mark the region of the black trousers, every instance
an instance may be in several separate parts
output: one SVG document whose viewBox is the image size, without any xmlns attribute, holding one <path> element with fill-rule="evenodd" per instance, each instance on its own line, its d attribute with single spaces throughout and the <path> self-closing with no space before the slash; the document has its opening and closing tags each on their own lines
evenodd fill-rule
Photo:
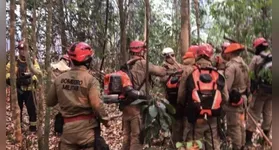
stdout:
<svg viewBox="0 0 279 150">
<path fill-rule="evenodd" d="M 29 117 L 29 122 L 31 126 L 35 126 L 37 119 L 36 108 L 34 102 L 34 100 L 33 91 L 21 91 L 23 92 L 18 92 L 18 102 L 20 109 L 20 113 L 21 121 L 22 123 L 22 116 L 23 104 L 25 103 Z"/>
</svg>

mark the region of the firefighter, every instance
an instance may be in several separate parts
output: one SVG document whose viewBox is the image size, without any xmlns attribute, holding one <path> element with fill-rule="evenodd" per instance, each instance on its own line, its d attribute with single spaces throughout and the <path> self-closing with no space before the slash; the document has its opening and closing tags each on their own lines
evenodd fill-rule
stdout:
<svg viewBox="0 0 279 150">
<path fill-rule="evenodd" d="M 63 132 L 61 138 L 60 149 L 71 149 L 76 150 L 80 149 L 93 150 L 96 144 L 103 145 L 97 142 L 96 143 L 96 138 L 99 126 L 99 121 L 109 128 L 109 120 L 108 115 L 104 109 L 104 105 L 100 99 L 100 93 L 99 82 L 88 72 L 92 59 L 93 54 L 94 56 L 94 51 L 88 44 L 83 42 L 75 43 L 68 49 L 68 54 L 73 64 L 72 69 L 58 76 L 50 88 L 46 99 L 46 103 L 48 107 L 52 107 L 59 104 L 64 123 L 63 128 Z"/>
<path fill-rule="evenodd" d="M 196 53 L 199 47 L 198 45 L 191 45 L 188 50 L 183 57 L 183 65 L 194 65 L 195 63 L 195 59 Z"/>
<path fill-rule="evenodd" d="M 264 81 L 268 80 L 268 77 L 262 76 L 261 70 L 265 70 L 266 66 L 271 66 L 272 68 L 272 57 L 271 53 L 268 48 L 268 42 L 263 38 L 258 38 L 253 41 L 253 46 L 256 51 L 255 50 L 255 55 L 249 65 L 250 70 L 253 77 L 252 76 L 251 87 L 251 91 L 253 94 L 254 99 L 253 100 L 250 105 L 250 109 L 249 112 L 257 122 L 261 120 L 261 114 L 263 118 L 262 127 L 263 131 L 269 138 L 270 127 L 271 129 L 272 115 L 272 81 L 269 83 Z M 252 143 L 252 139 L 253 133 L 256 129 L 256 125 L 252 122 L 251 118 L 248 118 L 247 128 L 246 133 L 246 145 L 251 147 Z M 271 70 L 270 73 L 272 74 Z"/>
<path fill-rule="evenodd" d="M 136 105 L 126 105 L 124 106 L 123 107 L 123 123 L 122 121 L 123 129 L 123 144 L 122 149 L 125 150 L 139 150 L 143 148 L 143 141 L 140 140 L 140 133 L 142 124 L 140 110 L 140 106 Z M 146 63 L 147 63 L 144 57 L 146 48 L 144 42 L 142 41 L 132 41 L 130 44 L 129 49 L 131 57 L 130 61 L 133 59 L 139 59 L 133 63 L 130 64 L 130 70 L 132 77 L 132 82 L 134 86 L 134 89 L 138 90 L 142 92 L 146 95 L 145 86 L 146 67 Z M 156 66 L 151 63 L 149 63 L 149 70 L 150 75 L 153 75 L 162 77 L 166 75 L 166 69 L 162 67 Z"/>
<path fill-rule="evenodd" d="M 205 138 L 206 141 L 210 141 L 210 144 L 204 143 L 207 149 L 213 149 L 213 144 L 215 149 L 220 150 L 220 140 L 217 129 L 217 119 L 218 115 L 213 116 L 211 111 L 203 114 L 201 107 L 203 105 L 193 101 L 197 99 L 197 98 L 192 97 L 195 90 L 206 88 L 202 83 L 200 86 L 195 85 L 203 74 L 199 73 L 199 70 L 203 71 L 207 68 L 210 69 L 203 73 L 213 73 L 209 76 L 216 76 L 213 78 L 206 76 L 210 74 L 206 74 L 204 77 L 204 80 L 209 80 L 208 82 L 213 85 L 214 83 L 212 79 L 216 79 L 217 86 L 208 86 L 215 89 L 211 89 L 213 90 L 220 90 L 220 95 L 215 96 L 211 95 L 211 101 L 210 108 L 219 108 L 215 111 L 220 111 L 221 107 L 220 107 L 222 101 L 227 101 L 228 95 L 226 88 L 225 81 L 224 77 L 216 71 L 213 71 L 217 68 L 213 68 L 211 60 L 213 53 L 213 49 L 211 45 L 207 44 L 204 44 L 199 46 L 196 56 L 196 62 L 194 66 L 189 66 L 186 68 L 184 70 L 181 80 L 178 93 L 178 103 L 182 105 L 185 111 L 184 114 L 187 118 L 189 123 L 190 123 L 188 135 L 186 137 L 186 141 L 199 140 Z M 202 100 L 202 97 L 198 98 Z M 217 101 L 214 104 L 213 101 Z M 196 73 L 201 74 L 197 75 Z M 220 104 L 219 106 L 216 105 Z"/>
<path fill-rule="evenodd" d="M 67 53 L 59 58 L 59 62 L 53 63 L 51 63 L 52 77 L 51 79 L 53 83 L 56 78 L 61 74 L 65 72 L 70 70 L 71 61 Z M 56 105 L 53 109 L 53 114 L 55 114 L 54 125 L 54 134 L 60 136 L 62 135 L 63 127 L 63 118 L 61 112 L 60 114 L 60 109 L 59 105 Z"/>
<path fill-rule="evenodd" d="M 226 61 L 227 60 L 224 60 L 222 56 L 224 51 L 230 44 L 229 42 L 224 42 L 221 46 L 221 54 L 220 54 L 216 56 L 215 57 L 214 62 L 215 60 L 215 66 L 218 70 L 220 73 L 224 74 L 225 67 Z"/>
<path fill-rule="evenodd" d="M 165 96 L 166 98 L 175 109 L 176 107 L 176 113 L 174 116 L 175 121 L 172 125 L 172 131 L 171 129 L 172 134 L 171 136 L 172 140 L 174 143 L 179 142 L 183 140 L 183 119 L 178 115 L 181 115 L 179 105 L 177 105 L 177 95 L 179 83 L 179 79 L 181 75 L 182 74 L 178 74 L 170 76 L 168 75 L 167 75 L 161 78 L 161 82 L 163 85 L 165 89 Z M 174 52 L 172 48 L 171 48 L 168 47 L 163 49 L 162 54 L 164 58 L 163 67 L 165 67 L 167 71 L 171 71 L 175 72 L 181 70 L 182 65 L 174 61 L 176 61 L 176 60 Z"/>
<path fill-rule="evenodd" d="M 66 54 L 62 56 L 59 60 L 59 62 L 55 63 L 51 63 L 52 73 L 53 73 L 52 75 L 52 79 L 54 79 L 58 76 L 64 72 L 69 71 L 71 66 L 71 62 L 69 56 Z"/>
<path fill-rule="evenodd" d="M 187 66 L 193 66 L 195 64 L 195 60 L 197 51 L 199 48 L 199 46 L 197 45 L 191 45 L 188 49 L 184 56 L 182 57 L 183 61 L 183 70 L 185 67 L 187 71 Z M 183 117 L 183 141 L 187 140 L 186 139 L 187 134 L 188 136 L 189 130 L 189 126 L 190 126 L 188 121 L 186 117 L 184 115 Z M 182 111 L 181 110 L 180 114 L 183 114 L 183 111 Z M 183 110 L 183 107 L 182 109 Z"/>
<path fill-rule="evenodd" d="M 225 72 L 224 72 L 229 93 L 229 102 L 224 107 L 224 111 L 226 112 L 227 128 L 227 133 L 229 137 L 230 137 L 232 141 L 232 145 L 234 150 L 239 150 L 244 147 L 245 137 L 245 133 L 244 122 L 245 124 L 244 115 L 244 102 L 247 102 L 247 98 L 249 94 L 250 82 L 248 74 L 249 68 L 240 55 L 240 53 L 244 50 L 244 46 L 240 44 L 236 43 L 232 43 L 224 50 L 223 57 L 227 61 L 226 65 Z"/>
<path fill-rule="evenodd" d="M 17 82 L 16 80 L 17 92 L 18 102 L 20 109 L 20 113 L 21 123 L 23 119 L 22 116 L 23 104 L 25 103 L 27 110 L 29 118 L 29 131 L 34 132 L 36 132 L 37 129 L 36 124 L 37 120 L 36 105 L 36 99 L 34 91 L 35 93 L 36 84 L 38 81 L 37 77 L 30 72 L 30 68 L 27 65 L 27 64 L 24 52 L 24 41 L 20 41 L 17 47 L 19 51 L 19 55 L 16 59 L 16 72 Z M 6 66 L 6 79 L 9 85 L 10 83 L 10 61 Z M 40 67 L 35 58 L 33 61 L 33 65 L 36 70 L 40 71 Z"/>
</svg>

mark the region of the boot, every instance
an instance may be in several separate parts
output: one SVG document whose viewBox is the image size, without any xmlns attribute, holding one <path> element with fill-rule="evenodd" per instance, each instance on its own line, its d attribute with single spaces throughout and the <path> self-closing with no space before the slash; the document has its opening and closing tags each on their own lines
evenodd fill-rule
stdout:
<svg viewBox="0 0 279 150">
<path fill-rule="evenodd" d="M 263 130 L 264 134 L 269 138 L 269 134 L 270 130 Z"/>
<path fill-rule="evenodd" d="M 252 132 L 248 130 L 246 130 L 246 144 L 244 145 L 252 145 L 252 142 L 253 132 Z"/>
<path fill-rule="evenodd" d="M 36 126 L 29 126 L 29 131 L 32 132 L 36 132 L 37 131 Z"/>
</svg>

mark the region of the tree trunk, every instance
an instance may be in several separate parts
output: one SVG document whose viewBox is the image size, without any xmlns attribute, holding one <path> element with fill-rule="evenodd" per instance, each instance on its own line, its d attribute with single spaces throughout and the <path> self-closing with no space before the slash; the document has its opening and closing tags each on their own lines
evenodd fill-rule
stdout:
<svg viewBox="0 0 279 150">
<path fill-rule="evenodd" d="M 106 0 L 106 14 L 105 23 L 104 38 L 105 36 L 103 44 L 102 56 L 102 60 L 101 62 L 100 69 L 98 70 L 102 71 L 103 69 L 104 61 L 106 56 L 105 55 L 105 51 L 107 43 L 107 36 L 108 24 L 109 6 L 109 0 Z"/>
<path fill-rule="evenodd" d="M 175 47 L 174 48 L 176 57 L 177 56 L 178 56 L 180 44 L 179 38 L 178 25 L 178 21 L 179 17 L 178 19 L 179 11 L 178 2 L 179 1 L 175 0 L 173 2 L 173 22 L 172 20 L 173 24 L 173 38 L 174 36 L 173 41 L 174 39 L 173 43 L 175 43 Z M 179 56 L 178 58 L 180 58 Z"/>
<path fill-rule="evenodd" d="M 24 41 L 24 47 L 26 60 L 28 67 L 32 73 L 36 75 L 37 76 L 39 80 L 39 85 L 38 83 L 39 90 L 41 90 L 42 86 L 41 87 L 42 79 L 43 75 L 41 71 L 34 68 L 33 64 L 31 60 L 28 48 L 28 36 L 26 33 L 26 17 L 25 2 L 24 0 L 20 0 L 20 8 L 22 27 L 22 36 Z M 40 128 L 42 125 L 43 111 L 44 113 L 43 104 L 43 100 L 44 98 L 42 93 L 40 92 L 39 96 L 38 107 L 37 106 L 38 117 L 37 126 L 39 127 L 37 132 L 38 140 L 38 149 L 41 150 L 43 149 L 43 133 L 41 128 Z M 35 57 L 34 59 L 36 59 Z"/>
<path fill-rule="evenodd" d="M 32 46 L 31 46 L 33 49 L 33 58 L 37 57 L 38 54 L 36 45 L 37 41 L 36 34 L 37 33 L 36 30 L 36 22 L 37 18 L 36 13 L 36 6 L 37 8 L 36 4 L 36 0 L 34 0 L 33 8 L 32 27 L 32 38 L 31 36 Z"/>
<path fill-rule="evenodd" d="M 58 0 L 59 10 L 58 9 L 59 13 L 59 19 L 60 17 L 59 28 L 61 29 L 59 29 L 61 37 L 62 49 L 62 53 L 65 54 L 67 50 L 67 38 L 65 30 L 66 31 L 65 19 L 64 12 L 64 5 L 63 0 Z"/>
<path fill-rule="evenodd" d="M 181 0 L 181 56 L 182 58 L 189 46 L 190 36 L 190 18 L 189 9 L 190 11 L 189 6 L 189 0 Z"/>
<path fill-rule="evenodd" d="M 12 108 L 12 116 L 14 125 L 14 132 L 16 141 L 19 143 L 19 147 L 23 146 L 22 145 L 22 134 L 21 130 L 20 113 L 20 109 L 18 105 L 18 101 L 16 84 L 16 80 L 15 63 L 15 22 L 16 24 L 15 15 L 15 0 L 11 0 L 10 3 L 10 66 L 11 64 L 10 71 L 10 79 L 11 87 L 10 91 Z"/>
<path fill-rule="evenodd" d="M 149 60 L 148 55 L 149 49 L 148 51 L 149 47 L 148 49 L 149 41 L 149 28 L 150 20 L 149 22 L 150 14 L 150 7 L 149 0 L 145 0 L 145 20 L 144 24 L 145 22 L 144 33 L 144 39 L 146 46 L 147 50 L 146 51 L 146 95 L 148 98 L 149 94 Z"/>
<path fill-rule="evenodd" d="M 50 56 L 51 43 L 52 31 L 52 11 L 53 13 L 52 6 L 53 0 L 49 0 L 48 3 L 47 9 L 48 11 L 48 16 L 46 30 L 46 54 L 45 67 L 47 74 L 47 80 L 46 87 L 49 87 L 51 86 L 51 79 Z M 49 149 L 49 141 L 50 123 L 50 108 L 47 107 L 46 109 L 45 120 L 44 138 L 44 149 L 47 150 Z M 47 97 L 48 92 L 48 88 L 45 91 L 45 97 Z"/>
<path fill-rule="evenodd" d="M 200 20 L 199 15 L 199 1 L 198 0 L 194 0 L 195 6 L 195 13 L 196 19 L 197 33 L 197 44 L 201 43 L 200 42 L 200 25 L 199 18 Z"/>
<path fill-rule="evenodd" d="M 128 59 L 128 53 L 126 47 L 127 43 L 125 42 L 127 42 L 126 27 L 126 20 L 125 16 L 126 16 L 125 14 L 123 0 L 118 0 L 118 4 L 120 16 L 120 40 L 121 46 L 120 44 L 120 49 L 121 57 L 123 57 L 119 60 L 123 61 L 119 63 L 124 64 Z"/>
</svg>

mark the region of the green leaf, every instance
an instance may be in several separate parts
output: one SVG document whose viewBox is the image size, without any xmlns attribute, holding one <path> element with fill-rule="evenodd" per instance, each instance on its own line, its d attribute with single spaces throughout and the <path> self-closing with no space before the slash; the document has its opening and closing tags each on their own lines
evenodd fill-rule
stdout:
<svg viewBox="0 0 279 150">
<path fill-rule="evenodd" d="M 157 116 L 158 112 L 158 111 L 155 105 L 151 105 L 150 107 L 149 105 L 149 113 L 152 118 L 155 118 Z"/>
<path fill-rule="evenodd" d="M 168 104 L 163 101 L 162 101 L 166 107 L 169 113 L 174 114 L 176 113 L 176 109 L 170 104 Z"/>
<path fill-rule="evenodd" d="M 179 142 L 176 143 L 176 148 L 180 148 L 184 146 L 183 143 Z"/>
<path fill-rule="evenodd" d="M 204 147 L 202 147 L 202 143 L 201 140 L 195 140 L 195 141 L 198 145 L 200 150 L 201 149 Z M 193 143 L 193 141 L 189 141 L 188 143 L 187 141 L 187 149 L 190 149 L 192 147 Z"/>
</svg>

